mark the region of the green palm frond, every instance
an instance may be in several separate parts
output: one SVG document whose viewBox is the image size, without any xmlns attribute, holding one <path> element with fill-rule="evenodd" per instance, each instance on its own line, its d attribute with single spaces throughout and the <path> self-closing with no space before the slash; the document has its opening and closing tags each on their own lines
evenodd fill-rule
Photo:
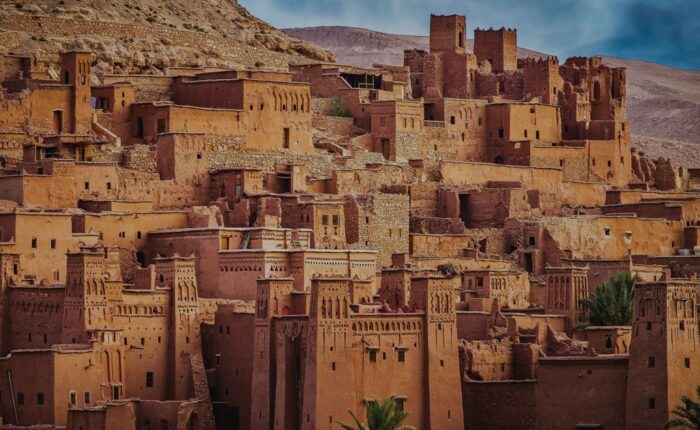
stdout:
<svg viewBox="0 0 700 430">
<path fill-rule="evenodd" d="M 700 401 L 694 401 L 690 398 L 686 396 L 682 396 L 680 405 L 675 407 L 675 409 L 671 412 L 677 417 L 671 420 L 665 425 L 666 429 L 696 430 L 700 430 Z M 700 400 L 700 385 L 696 389 L 696 397 Z"/>
<path fill-rule="evenodd" d="M 349 412 L 355 423 L 355 426 L 350 425 L 340 422 L 340 425 L 343 430 L 416 430 L 412 427 L 406 426 L 402 424 L 408 416 L 408 412 L 396 410 L 396 402 L 392 397 L 381 401 L 375 400 L 369 400 L 365 401 L 365 410 L 367 418 L 367 424 L 362 423 L 353 412 Z"/>
<path fill-rule="evenodd" d="M 601 326 L 630 325 L 632 317 L 634 280 L 629 272 L 619 272 L 601 284 L 590 298 L 582 299 L 581 303 L 588 308 L 590 317 L 589 318 L 591 324 Z"/>
</svg>

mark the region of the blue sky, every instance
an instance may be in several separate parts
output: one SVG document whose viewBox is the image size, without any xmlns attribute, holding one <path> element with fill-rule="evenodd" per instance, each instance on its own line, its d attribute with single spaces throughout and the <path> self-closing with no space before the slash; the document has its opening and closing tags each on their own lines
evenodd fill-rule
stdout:
<svg viewBox="0 0 700 430">
<path fill-rule="evenodd" d="M 604 55 L 655 62 L 688 69 L 700 69 L 700 0 L 238 0 L 253 14 L 279 28 L 327 25 L 341 25 L 367 28 L 390 33 L 428 35 L 429 13 L 467 15 L 468 34 L 471 39 L 474 27 L 514 27 L 518 29 L 518 44 L 523 47 L 559 56 L 561 61 L 570 55 Z"/>
</svg>

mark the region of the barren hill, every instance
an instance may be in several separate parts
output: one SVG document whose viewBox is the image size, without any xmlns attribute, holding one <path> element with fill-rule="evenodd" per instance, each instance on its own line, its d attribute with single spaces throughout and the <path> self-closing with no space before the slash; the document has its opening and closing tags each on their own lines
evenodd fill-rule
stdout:
<svg viewBox="0 0 700 430">
<path fill-rule="evenodd" d="M 659 156 L 668 157 L 686 166 L 700 166 L 700 71 L 687 71 L 647 62 L 606 57 L 605 62 L 610 65 L 628 67 L 628 119 L 632 123 L 634 143 L 654 158 Z M 357 28 L 334 26 L 284 29 L 287 34 L 314 43 L 335 53 L 339 62 L 360 66 L 369 66 L 374 63 L 401 65 L 403 61 L 403 50 L 413 48 L 428 49 L 428 38 L 424 36 L 413 36 L 395 35 Z M 519 47 L 518 55 L 522 57 L 546 55 Z M 467 48 L 472 49 L 471 39 Z"/>
<path fill-rule="evenodd" d="M 90 50 L 96 53 L 98 60 L 126 71 L 158 73 L 156 69 L 168 66 L 233 66 L 237 65 L 283 67 L 291 60 L 309 60 L 334 61 L 333 55 L 308 43 L 289 36 L 252 15 L 234 0 L 11 0 L 0 0 L 0 53 L 28 53 L 33 55 L 39 64 L 49 64 L 57 60 L 57 51 L 75 48 Z"/>
</svg>

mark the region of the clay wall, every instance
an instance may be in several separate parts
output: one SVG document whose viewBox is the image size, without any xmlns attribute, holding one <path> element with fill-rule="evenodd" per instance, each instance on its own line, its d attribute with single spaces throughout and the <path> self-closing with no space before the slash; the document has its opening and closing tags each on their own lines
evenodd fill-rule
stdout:
<svg viewBox="0 0 700 430">
<path fill-rule="evenodd" d="M 516 166 L 505 166 L 482 163 L 458 162 L 442 162 L 440 169 L 445 185 L 470 186 L 483 186 L 490 180 L 496 179 L 509 182 L 520 182 L 526 189 L 539 189 L 540 205 L 544 214 L 559 212 L 562 205 L 579 206 L 598 206 L 604 203 L 604 187 L 600 184 L 593 184 L 581 182 L 563 182 L 563 173 L 560 169 L 542 168 L 532 168 Z"/>
<path fill-rule="evenodd" d="M 166 101 L 172 100 L 174 93 L 174 86 L 175 78 L 171 76 L 157 75 L 133 75 L 111 74 L 107 74 L 102 77 L 104 85 L 114 85 L 120 82 L 128 82 L 132 84 L 134 88 L 134 102 L 139 103 L 143 102 Z"/>
<path fill-rule="evenodd" d="M 594 182 L 601 181 L 605 181 L 605 176 L 597 176 L 589 174 L 589 161 L 587 147 L 565 146 L 556 146 L 538 145 L 534 145 L 529 145 L 530 159 L 529 159 L 531 167 L 552 168 L 561 168 L 564 175 L 564 180 L 571 181 L 589 181 Z"/>
<path fill-rule="evenodd" d="M 286 228 L 301 228 L 313 230 L 313 238 L 312 247 L 320 249 L 347 249 L 347 242 L 345 232 L 345 214 L 343 201 L 331 202 L 305 202 L 294 199 L 284 199 L 282 206 L 282 226 Z"/>
<path fill-rule="evenodd" d="M 410 176 L 411 172 L 405 167 L 394 165 L 383 165 L 379 166 L 372 166 L 362 169 L 340 169 L 332 171 L 328 186 L 329 192 L 333 194 L 353 194 L 371 192 L 380 192 L 391 185 L 400 185 L 411 180 Z"/>
<path fill-rule="evenodd" d="M 600 327 L 590 326 L 586 328 L 586 337 L 589 349 L 593 349 L 599 354 L 629 354 L 629 350 L 631 341 L 631 327 Z"/>
<path fill-rule="evenodd" d="M 439 15 L 430 15 L 430 34 L 429 43 L 431 53 L 443 51 L 458 53 L 466 53 L 466 18 L 462 15 L 449 15 L 445 16 Z"/>
<path fill-rule="evenodd" d="M 2 381 L 2 391 L 7 394 L 0 402 L 3 417 L 14 423 L 13 400 L 17 408 L 18 425 L 26 426 L 43 423 L 53 423 L 57 425 L 65 425 L 67 417 L 68 408 L 72 406 L 92 406 L 93 402 L 105 399 L 101 384 L 103 380 L 98 368 L 89 364 L 99 362 L 100 358 L 97 352 L 90 350 L 87 345 L 80 345 L 73 348 L 69 347 L 64 351 L 52 349 L 17 351 L 0 361 L 0 366 L 4 375 L 10 374 L 12 378 L 12 392 L 7 375 Z M 11 392 L 15 393 L 15 399 L 12 399 Z M 26 373 L 25 369 L 34 369 Z"/>
<path fill-rule="evenodd" d="M 559 103 L 559 93 L 563 91 L 564 82 L 559 73 L 559 68 L 558 59 L 554 58 L 538 59 L 529 58 L 523 61 L 524 87 L 524 92 L 525 100 L 530 100 L 536 98 L 542 103 L 555 105 Z"/>
<path fill-rule="evenodd" d="M 420 158 L 420 140 L 419 135 L 423 128 L 423 110 L 420 103 L 408 101 L 386 101 L 382 102 L 372 102 L 371 107 L 371 131 L 374 143 L 374 151 L 383 154 L 385 158 L 391 160 Z"/>
<path fill-rule="evenodd" d="M 273 150 L 282 148 L 294 153 L 306 154 L 314 151 L 311 136 L 311 99 L 310 88 L 308 84 L 289 82 L 246 80 L 211 80 L 207 81 L 185 81 L 176 83 L 175 103 L 203 107 L 241 110 L 246 113 L 243 119 L 245 124 L 247 148 L 259 151 Z"/>
<path fill-rule="evenodd" d="M 518 150 L 521 143 L 529 141 L 534 143 L 547 142 L 558 142 L 561 138 L 558 108 L 550 105 L 519 103 L 521 104 L 487 104 L 486 111 L 487 143 L 489 147 L 489 161 L 508 164 L 529 165 L 530 161 L 529 154 L 524 154 Z"/>
<path fill-rule="evenodd" d="M 226 406 L 226 410 L 231 412 L 237 411 L 238 422 L 228 424 L 242 428 L 249 428 L 253 367 L 253 342 L 240 342 L 240 340 L 249 338 L 254 331 L 255 314 L 251 312 L 244 312 L 238 308 L 238 304 L 218 305 L 215 323 L 211 326 L 204 326 L 202 331 L 203 345 L 203 354 L 205 359 L 213 402 L 223 402 Z"/>
<path fill-rule="evenodd" d="M 462 255 L 464 251 L 472 249 L 474 244 L 473 239 L 466 235 L 440 235 L 420 234 L 412 233 L 410 236 L 410 254 L 415 257 L 423 256 L 428 257 L 438 256 L 443 257 L 457 257 Z"/>
<path fill-rule="evenodd" d="M 6 331 L 8 335 L 3 340 L 3 347 L 4 353 L 8 353 L 12 350 L 21 349 L 50 348 L 51 345 L 61 343 L 64 288 L 58 287 L 11 287 L 6 298 L 8 315 Z"/>
<path fill-rule="evenodd" d="M 543 218 L 543 225 L 562 250 L 571 250 L 573 258 L 582 258 L 593 257 L 605 259 L 622 259 L 631 254 L 672 255 L 677 254 L 677 250 L 683 243 L 683 223 L 657 219 L 648 219 L 620 216 L 607 216 L 603 217 L 587 216 L 586 217 L 566 218 L 547 217 Z"/>
<path fill-rule="evenodd" d="M 93 214 L 87 213 L 75 216 L 82 218 L 82 228 L 80 233 L 89 233 L 98 234 L 103 242 L 107 245 L 132 250 L 144 250 L 148 241 L 149 232 L 158 230 L 183 228 L 188 227 L 188 212 L 183 210 L 174 210 L 170 211 L 142 212 L 118 212 Z"/>
<path fill-rule="evenodd" d="M 536 415 L 536 429 L 561 429 L 574 428 L 580 423 L 588 423 L 606 428 L 625 428 L 625 412 L 628 357 L 624 356 L 601 356 L 597 357 L 577 357 L 543 358 L 538 359 L 537 381 L 535 385 Z"/>
<path fill-rule="evenodd" d="M 4 250 L 20 253 L 20 264 L 25 278 L 34 279 L 37 284 L 43 280 L 48 283 L 58 284 L 65 282 L 66 270 L 66 251 L 76 246 L 84 238 L 73 236 L 72 231 L 71 215 L 67 213 L 4 213 L 0 214 L 0 229 Z M 40 232 L 46 232 L 43 236 Z"/>
<path fill-rule="evenodd" d="M 375 193 L 345 197 L 345 228 L 347 240 L 351 247 L 366 248 L 378 250 L 377 263 L 380 267 L 391 265 L 391 255 L 409 252 L 409 200 L 407 195 Z"/>
<path fill-rule="evenodd" d="M 491 29 L 487 30 L 477 29 L 474 30 L 474 52 L 479 63 L 487 61 L 491 63 L 491 70 L 496 73 L 514 70 L 517 68 L 517 34 L 515 29 L 507 29 L 503 28 L 496 30 Z"/>
<path fill-rule="evenodd" d="M 427 110 L 426 115 L 433 121 L 440 121 L 436 123 L 429 122 L 430 127 L 425 127 L 424 142 L 424 157 L 448 160 L 479 161 L 487 159 L 486 133 L 486 106 L 484 102 L 477 100 L 441 99 L 435 101 Z"/>
<path fill-rule="evenodd" d="M 493 430 L 506 428 L 516 430 L 535 430 L 535 389 L 537 382 L 533 381 L 463 381 L 462 386 L 462 392 L 464 408 L 465 429 L 472 430 Z M 509 407 L 502 407 L 504 401 Z"/>
</svg>

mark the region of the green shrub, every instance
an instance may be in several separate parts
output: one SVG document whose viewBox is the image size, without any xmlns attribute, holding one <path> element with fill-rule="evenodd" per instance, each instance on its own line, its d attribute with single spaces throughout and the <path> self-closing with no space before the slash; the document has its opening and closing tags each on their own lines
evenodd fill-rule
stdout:
<svg viewBox="0 0 700 430">
<path fill-rule="evenodd" d="M 332 105 L 330 109 L 329 115 L 339 117 L 353 117 L 344 102 L 340 98 L 335 98 Z"/>
</svg>

